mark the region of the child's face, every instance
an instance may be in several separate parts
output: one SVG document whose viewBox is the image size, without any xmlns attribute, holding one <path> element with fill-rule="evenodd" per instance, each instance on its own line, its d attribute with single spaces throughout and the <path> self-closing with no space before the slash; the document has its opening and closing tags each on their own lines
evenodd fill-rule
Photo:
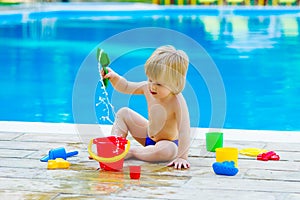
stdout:
<svg viewBox="0 0 300 200">
<path fill-rule="evenodd" d="M 150 92 L 154 98 L 161 99 L 165 97 L 166 97 L 171 94 L 171 90 L 166 86 L 158 82 L 154 81 L 153 81 L 150 79 L 148 79 L 148 87 Z"/>
</svg>

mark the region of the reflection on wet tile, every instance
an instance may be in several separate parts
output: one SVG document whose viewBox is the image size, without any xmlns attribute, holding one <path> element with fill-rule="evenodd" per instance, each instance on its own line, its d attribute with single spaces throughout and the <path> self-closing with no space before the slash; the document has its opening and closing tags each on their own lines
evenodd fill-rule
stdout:
<svg viewBox="0 0 300 200">
<path fill-rule="evenodd" d="M 125 160 L 122 171 L 116 172 L 97 170 L 99 163 L 93 160 L 89 160 L 87 149 L 79 142 L 55 143 L 60 134 L 44 138 L 48 141 L 39 142 L 43 139 L 42 135 L 30 139 L 30 134 L 24 134 L 23 139 L 27 141 L 15 140 L 1 142 L 0 185 L 0 199 L 47 199 L 57 200 L 72 199 L 76 200 L 103 199 L 123 200 L 144 199 L 203 199 L 213 199 L 217 198 L 228 199 L 241 195 L 246 195 L 248 200 L 263 196 L 270 200 L 282 197 L 282 193 L 286 194 L 287 199 L 297 199 L 298 194 L 299 186 L 295 183 L 299 181 L 298 172 L 300 168 L 298 144 L 274 143 L 264 143 L 260 141 L 225 141 L 229 145 L 240 148 L 265 146 L 275 151 L 283 158 L 279 161 L 259 162 L 253 157 L 239 156 L 239 172 L 235 177 L 217 176 L 212 169 L 212 165 L 215 161 L 215 152 L 207 152 L 201 140 L 195 141 L 190 150 L 189 159 L 192 168 L 177 170 L 171 167 L 166 167 L 166 163 L 151 163 L 134 160 Z M 70 169 L 47 170 L 47 163 L 39 160 L 43 155 L 48 153 L 49 149 L 64 146 L 68 151 L 79 150 L 79 155 L 67 159 L 71 164 Z M 138 181 L 129 178 L 129 168 L 132 164 L 141 166 L 141 177 Z"/>
</svg>

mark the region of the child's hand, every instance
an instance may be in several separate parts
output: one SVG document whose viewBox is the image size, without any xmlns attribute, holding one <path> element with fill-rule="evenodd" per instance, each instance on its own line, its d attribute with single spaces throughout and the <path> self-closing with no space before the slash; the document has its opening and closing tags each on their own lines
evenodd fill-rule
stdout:
<svg viewBox="0 0 300 200">
<path fill-rule="evenodd" d="M 166 166 L 170 166 L 168 167 L 173 166 L 174 166 L 175 169 L 179 169 L 184 168 L 186 169 L 190 167 L 190 163 L 186 160 L 181 158 L 177 158 L 171 162 Z"/>
<path fill-rule="evenodd" d="M 108 72 L 109 73 L 105 73 L 104 69 L 102 68 L 100 72 L 99 72 L 103 79 L 105 79 L 109 78 L 107 79 L 111 78 L 114 73 L 112 69 L 108 67 L 106 67 L 106 68 Z"/>
</svg>

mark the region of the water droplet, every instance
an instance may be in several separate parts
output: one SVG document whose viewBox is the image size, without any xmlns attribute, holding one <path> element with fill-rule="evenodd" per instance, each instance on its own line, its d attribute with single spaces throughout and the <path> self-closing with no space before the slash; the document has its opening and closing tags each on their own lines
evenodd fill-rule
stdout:
<svg viewBox="0 0 300 200">
<path fill-rule="evenodd" d="M 114 108 L 110 101 L 108 97 L 108 94 L 104 85 L 103 80 L 101 74 L 100 77 L 100 81 L 102 86 L 101 87 L 102 93 L 100 93 L 103 95 L 98 97 L 99 102 L 96 103 L 96 107 L 97 106 L 103 105 L 105 108 L 101 111 L 103 111 L 103 115 L 100 118 L 101 121 L 107 121 L 113 124 L 114 119 L 115 117 L 115 113 Z M 98 70 L 101 71 L 101 66 L 99 62 L 98 63 Z M 113 119 L 110 118 L 111 114 L 112 114 Z"/>
</svg>

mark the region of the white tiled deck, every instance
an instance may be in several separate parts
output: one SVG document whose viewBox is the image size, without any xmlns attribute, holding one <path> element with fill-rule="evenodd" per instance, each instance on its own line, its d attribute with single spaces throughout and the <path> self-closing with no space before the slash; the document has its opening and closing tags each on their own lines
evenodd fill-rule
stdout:
<svg viewBox="0 0 300 200">
<path fill-rule="evenodd" d="M 123 172 L 111 172 L 97 171 L 99 164 L 95 161 L 89 160 L 85 142 L 92 138 L 101 136 L 100 131 L 107 134 L 110 130 L 111 126 L 102 126 L 83 125 L 79 126 L 70 124 L 7 122 L 0 122 L 0 199 L 205 199 L 274 199 L 279 200 L 283 199 L 292 200 L 300 199 L 300 146 L 299 142 L 300 132 L 259 131 L 239 130 L 224 130 L 224 146 L 231 146 L 239 149 L 253 147 L 273 150 L 280 155 L 281 160 L 264 162 L 248 156 L 239 155 L 239 173 L 233 177 L 215 175 L 211 166 L 215 161 L 215 154 L 205 151 L 204 134 L 209 129 L 193 129 L 192 145 L 190 150 L 189 159 L 192 165 L 189 170 L 176 170 L 165 167 L 165 163 L 149 163 L 132 160 L 125 160 Z M 80 155 L 68 159 L 71 163 L 70 169 L 64 170 L 47 170 L 47 164 L 39 161 L 42 156 L 46 155 L 51 148 L 65 147 L 67 151 L 78 150 Z M 130 180 L 128 173 L 128 165 L 137 164 L 142 166 L 142 175 L 140 180 Z"/>
</svg>

